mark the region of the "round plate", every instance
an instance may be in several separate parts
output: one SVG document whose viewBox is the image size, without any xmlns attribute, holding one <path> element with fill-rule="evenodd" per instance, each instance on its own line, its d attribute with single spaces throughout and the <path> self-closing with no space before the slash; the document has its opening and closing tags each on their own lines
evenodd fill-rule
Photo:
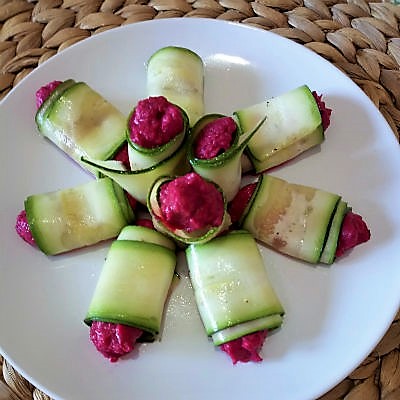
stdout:
<svg viewBox="0 0 400 400">
<path fill-rule="evenodd" d="M 387 123 L 366 95 L 347 77 L 325 60 L 298 44 L 268 32 L 238 24 L 208 19 L 182 19 L 145 21 L 108 31 L 70 47 L 29 74 L 0 104 L 0 118 L 2 127 L 1 168 L 2 199 L 0 219 L 1 243 L 0 266 L 0 351 L 35 386 L 56 398 L 75 399 L 143 398 L 204 399 L 209 398 L 230 399 L 267 397 L 273 399 L 308 400 L 323 394 L 357 367 L 373 348 L 388 328 L 399 306 L 400 290 L 400 230 L 400 215 L 395 207 L 400 196 L 398 181 L 400 162 L 397 143 Z M 183 253 L 178 255 L 182 278 L 167 305 L 164 328 L 159 342 L 137 346 L 137 351 L 117 363 L 111 363 L 95 351 L 88 338 L 88 328 L 82 323 L 110 242 L 61 256 L 47 257 L 18 238 L 14 230 L 15 219 L 27 195 L 68 187 L 93 179 L 37 133 L 34 121 L 36 89 L 50 81 L 71 78 L 86 82 L 127 114 L 138 100 L 145 97 L 146 61 L 153 52 L 166 45 L 184 46 L 198 53 L 205 62 L 205 88 L 207 112 L 228 113 L 305 84 L 323 95 L 328 106 L 333 109 L 332 122 L 323 144 L 273 172 L 284 179 L 338 193 L 365 219 L 371 230 L 372 238 L 329 267 L 302 263 L 261 247 L 271 281 L 286 310 L 284 325 L 266 339 L 262 352 L 263 362 L 233 365 L 227 355 L 215 348 L 207 338 L 198 315 L 187 275 Z"/>
</svg>

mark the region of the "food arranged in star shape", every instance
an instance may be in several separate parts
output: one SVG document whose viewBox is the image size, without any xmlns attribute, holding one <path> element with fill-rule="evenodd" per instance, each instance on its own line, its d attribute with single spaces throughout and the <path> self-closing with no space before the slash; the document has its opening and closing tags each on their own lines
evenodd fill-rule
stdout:
<svg viewBox="0 0 400 400">
<path fill-rule="evenodd" d="M 342 196 L 322 189 L 289 182 L 268 173 L 271 168 L 281 165 L 323 142 L 330 123 L 331 112 L 320 95 L 304 85 L 277 96 L 235 111 L 230 115 L 204 114 L 204 66 L 201 57 L 188 48 L 169 46 L 157 50 L 147 61 L 147 97 L 137 102 L 127 117 L 86 83 L 71 79 L 50 82 L 36 91 L 37 112 L 35 118 L 39 134 L 51 141 L 94 177 L 91 181 L 75 187 L 27 196 L 23 209 L 17 217 L 16 232 L 27 242 L 50 257 L 107 240 L 112 241 L 84 320 L 90 328 L 90 339 L 100 353 L 113 362 L 132 351 L 138 342 L 154 341 L 160 333 L 166 300 L 174 280 L 178 251 L 184 251 L 196 302 L 206 333 L 215 345 L 228 354 L 233 362 L 261 361 L 260 352 L 268 331 L 279 328 L 284 320 L 285 311 L 269 278 L 257 242 L 289 257 L 308 262 L 330 264 L 356 246 L 370 239 L 370 232 L 366 224 Z M 243 178 L 250 173 L 253 181 L 245 184 Z M 138 218 L 144 211 L 148 217 Z"/>
</svg>

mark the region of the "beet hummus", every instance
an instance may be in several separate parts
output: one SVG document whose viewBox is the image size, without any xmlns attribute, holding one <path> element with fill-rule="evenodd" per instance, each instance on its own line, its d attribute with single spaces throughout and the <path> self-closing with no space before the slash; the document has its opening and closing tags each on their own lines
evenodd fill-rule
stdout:
<svg viewBox="0 0 400 400">
<path fill-rule="evenodd" d="M 322 95 L 318 95 L 317 92 L 313 91 L 312 93 L 317 104 L 321 115 L 323 128 L 324 131 L 329 127 L 330 123 L 330 119 L 332 111 L 332 110 L 327 107 L 325 103 L 322 99 Z"/>
<path fill-rule="evenodd" d="M 142 147 L 151 149 L 162 145 L 168 142 L 181 132 L 184 128 L 184 120 L 181 109 L 177 106 L 171 103 L 163 96 L 151 97 L 139 101 L 131 115 L 128 124 L 128 128 L 132 142 Z"/>
<path fill-rule="evenodd" d="M 224 215 L 224 200 L 223 196 L 213 183 L 207 181 L 197 174 L 192 172 L 177 178 L 162 185 L 159 194 L 159 201 L 161 212 L 161 219 L 165 225 L 175 230 L 183 230 L 187 232 L 192 232 L 201 229 L 218 226 L 222 223 Z"/>
<path fill-rule="evenodd" d="M 194 146 L 194 157 L 201 159 L 211 159 L 221 154 L 229 149 L 232 144 L 235 132 L 237 128 L 235 121 L 230 117 L 222 117 L 214 120 L 202 128 L 195 141 Z"/>
<path fill-rule="evenodd" d="M 27 219 L 26 212 L 27 211 L 23 210 L 18 214 L 16 221 L 15 228 L 18 235 L 29 244 L 31 245 L 35 245 L 35 241 L 33 237 Z"/>
<path fill-rule="evenodd" d="M 259 354 L 267 335 L 267 330 L 262 330 L 244 336 L 234 340 L 230 341 L 219 346 L 221 350 L 228 354 L 235 365 L 238 362 L 258 362 L 263 361 Z"/>
<path fill-rule="evenodd" d="M 345 216 L 343 221 L 336 251 L 336 256 L 339 257 L 343 255 L 346 251 L 356 246 L 369 240 L 371 235 L 369 230 L 366 224 L 363 220 L 361 216 L 350 211 Z"/>
<path fill-rule="evenodd" d="M 114 154 L 113 159 L 114 160 L 121 162 L 127 170 L 130 170 L 130 165 L 128 149 L 128 145 L 127 143 L 123 143 L 125 144 Z"/>
<path fill-rule="evenodd" d="M 61 81 L 56 80 L 51 82 L 46 85 L 41 87 L 37 90 L 35 95 L 36 99 L 36 104 L 37 108 L 40 108 L 43 103 L 50 95 L 54 90 L 57 87 L 63 82 Z"/>
<path fill-rule="evenodd" d="M 121 324 L 98 321 L 94 321 L 90 328 L 90 338 L 97 350 L 112 362 L 116 362 L 120 357 L 129 353 L 133 350 L 138 338 L 142 335 L 143 331 L 137 328 Z"/>
</svg>

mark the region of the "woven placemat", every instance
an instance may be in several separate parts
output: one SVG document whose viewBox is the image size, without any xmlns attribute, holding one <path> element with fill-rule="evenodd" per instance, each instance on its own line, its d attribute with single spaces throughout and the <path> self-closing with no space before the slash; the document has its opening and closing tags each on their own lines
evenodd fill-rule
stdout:
<svg viewBox="0 0 400 400">
<path fill-rule="evenodd" d="M 352 79 L 370 98 L 386 119 L 399 141 L 400 117 L 400 37 L 399 29 L 400 7 L 393 4 L 360 0 L 194 0 L 43 0 L 0 0 L 0 99 L 4 97 L 19 81 L 44 61 L 73 44 L 99 32 L 123 25 L 151 19 L 178 17 L 198 17 L 222 19 L 250 25 L 273 32 L 302 44 L 333 63 Z M 375 349 L 357 369 L 319 400 L 400 400 L 400 317 L 399 313 L 384 337 Z M 0 366 L 2 370 L 0 385 L 0 399 L 50 399 L 47 395 L 37 389 L 16 371 L 4 358 L 0 356 Z"/>
</svg>

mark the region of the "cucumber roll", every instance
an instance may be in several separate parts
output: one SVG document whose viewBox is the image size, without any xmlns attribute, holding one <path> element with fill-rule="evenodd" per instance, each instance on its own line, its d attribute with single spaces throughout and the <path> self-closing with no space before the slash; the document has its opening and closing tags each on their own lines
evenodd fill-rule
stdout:
<svg viewBox="0 0 400 400">
<path fill-rule="evenodd" d="M 252 127 L 258 120 L 266 115 L 266 121 L 249 142 L 246 150 L 246 154 L 253 165 L 254 170 L 258 173 L 283 163 L 293 158 L 307 150 L 323 142 L 325 137 L 324 133 L 329 124 L 331 110 L 326 107 L 320 96 L 310 90 L 308 86 L 304 85 L 270 99 L 237 111 L 234 113 L 238 119 L 241 129 L 245 131 Z"/>
<path fill-rule="evenodd" d="M 174 249 L 174 244 L 161 234 L 149 228 L 137 226 L 125 227 L 117 239 L 111 245 L 94 291 L 84 322 L 90 326 L 90 337 L 97 350 L 112 362 L 116 361 L 122 356 L 132 351 L 137 341 L 153 341 L 160 332 L 165 304 L 173 278 L 176 264 L 176 255 Z"/>
<path fill-rule="evenodd" d="M 40 133 L 47 138 L 84 168 L 87 169 L 88 165 L 80 163 L 83 156 L 102 160 L 110 159 L 126 141 L 125 133 L 126 117 L 100 94 L 83 82 L 77 82 L 70 79 L 55 85 L 47 85 L 52 90 L 41 104 L 35 116 L 36 124 Z M 42 87 L 37 93 L 39 98 L 46 87 Z"/>
<path fill-rule="evenodd" d="M 192 171 L 182 176 L 161 177 L 154 182 L 149 194 L 147 204 L 154 225 L 157 230 L 169 236 L 182 245 L 205 242 L 210 240 L 228 228 L 230 224 L 230 218 L 227 212 L 227 203 L 220 187 L 214 183 L 203 178 Z"/>
<path fill-rule="evenodd" d="M 240 130 L 234 118 L 218 114 L 207 114 L 201 118 L 192 129 L 188 149 L 188 157 L 193 170 L 203 177 L 213 181 L 221 187 L 228 202 L 231 201 L 239 189 L 242 176 L 242 154 L 248 142 L 265 121 L 265 118 L 260 121 L 248 131 L 241 134 Z"/>
<path fill-rule="evenodd" d="M 370 240 L 370 232 L 366 224 L 358 214 L 353 213 L 351 208 L 339 195 L 308 186 L 290 183 L 284 180 L 267 174 L 262 174 L 257 182 L 247 185 L 241 189 L 229 206 L 230 215 L 235 224 L 252 233 L 256 239 L 279 252 L 310 263 L 320 263 L 332 264 L 335 259 L 357 245 Z"/>
<path fill-rule="evenodd" d="M 267 331 L 280 327 L 283 321 L 284 309 L 271 284 L 260 252 L 254 239 L 246 230 L 233 231 L 203 244 L 192 244 L 186 250 L 186 256 L 191 280 L 199 313 L 207 334 L 212 340 L 215 346 L 219 346 L 231 356 L 234 363 L 238 361 L 260 361 L 259 351 L 263 343 Z"/>
<path fill-rule="evenodd" d="M 79 248 L 95 244 L 101 241 L 117 237 L 123 227 L 134 221 L 134 214 L 122 189 L 109 178 L 102 178 L 74 187 L 56 191 L 28 196 L 25 202 L 25 215 L 34 242 L 42 252 L 48 255 L 55 255 Z"/>
<path fill-rule="evenodd" d="M 191 126 L 204 114 L 204 67 L 202 59 L 194 52 L 186 48 L 174 46 L 167 46 L 156 51 L 149 59 L 147 63 L 147 92 L 149 96 L 164 96 L 171 102 L 178 105 L 185 110 L 189 117 L 189 121 Z"/>
</svg>

